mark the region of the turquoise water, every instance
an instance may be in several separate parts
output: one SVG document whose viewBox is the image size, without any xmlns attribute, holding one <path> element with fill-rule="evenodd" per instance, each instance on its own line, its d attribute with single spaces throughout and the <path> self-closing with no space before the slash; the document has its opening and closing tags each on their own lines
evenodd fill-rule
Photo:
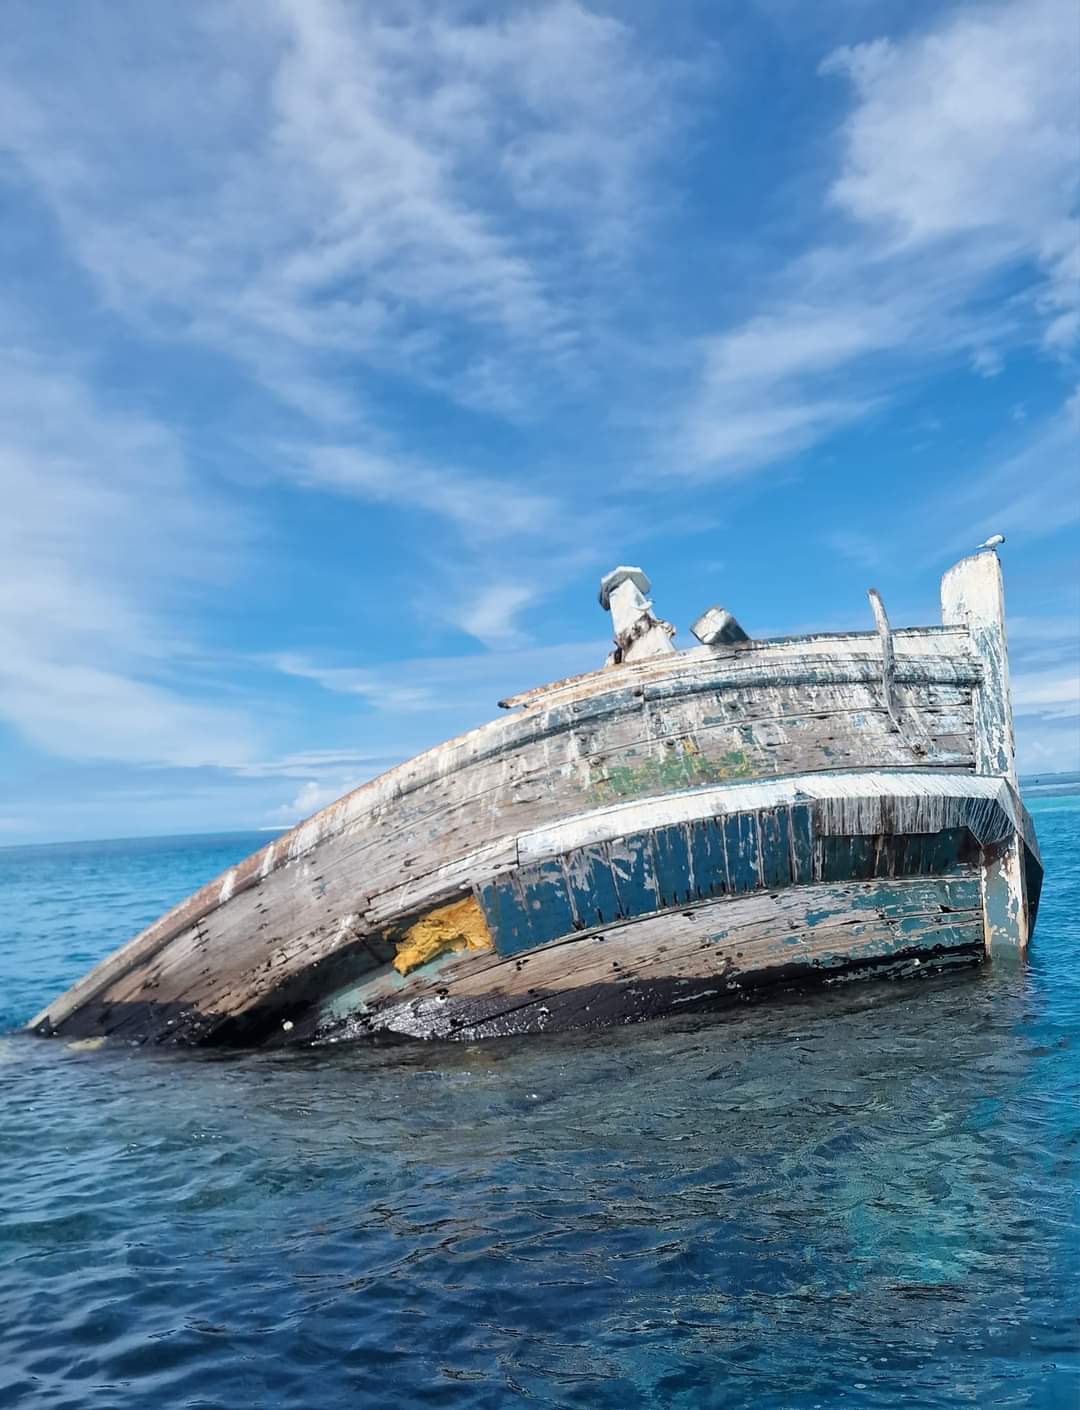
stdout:
<svg viewBox="0 0 1080 1410">
<path fill-rule="evenodd" d="M 475 1046 L 231 1055 L 79 1050 L 19 1036 L 0 1039 L 0 1406 L 146 1407 L 610 1407 L 1023 1406 L 1075 1408 L 1080 1400 L 1077 1311 L 1080 1282 L 1080 797 L 1035 802 L 1048 879 L 1031 963 L 899 985 L 873 984 L 721 1017 L 656 1023 L 603 1035 L 508 1041 Z M 20 1023 L 112 947 L 264 838 L 233 836 L 0 850 L 0 1027 Z"/>
</svg>

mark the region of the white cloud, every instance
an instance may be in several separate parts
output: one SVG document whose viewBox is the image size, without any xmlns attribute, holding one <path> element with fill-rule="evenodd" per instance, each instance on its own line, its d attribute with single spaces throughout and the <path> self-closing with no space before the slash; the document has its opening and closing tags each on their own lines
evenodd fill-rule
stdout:
<svg viewBox="0 0 1080 1410">
<path fill-rule="evenodd" d="M 412 510 L 436 514 L 450 521 L 467 540 L 479 542 L 516 535 L 541 536 L 549 532 L 558 519 L 560 506 L 556 497 L 500 480 L 485 478 L 448 465 L 432 466 L 412 456 L 378 452 L 358 446 L 322 444 L 282 454 L 282 470 L 302 484 L 377 502 L 406 506 Z"/>
<path fill-rule="evenodd" d="M 1080 771 L 1080 597 L 1074 587 L 1058 595 L 1057 610 L 1038 617 L 1010 614 L 1007 624 L 1010 653 L 1011 690 L 1016 724 L 1018 766 L 1022 773 Z"/>
<path fill-rule="evenodd" d="M 950 16 L 941 27 L 898 43 L 882 40 L 834 51 L 822 70 L 847 75 L 859 100 L 844 128 L 845 167 L 832 188 L 832 198 L 862 224 L 880 223 L 900 243 L 925 243 L 967 232 L 991 232 L 1026 254 L 1055 256 L 1076 185 L 1076 72 L 1068 60 L 1069 40 L 1075 38 L 1075 8 L 1066 0 L 1025 0 L 1021 3 L 972 7 Z"/>
<path fill-rule="evenodd" d="M 308 817 L 352 790 L 363 780 L 350 776 L 342 776 L 329 783 L 310 780 L 303 784 L 291 800 L 273 809 L 270 816 L 290 825 Z"/>
<path fill-rule="evenodd" d="M 1017 768 L 1021 776 L 1040 773 L 1080 773 L 1080 727 L 1074 719 L 1064 723 L 1049 722 L 1039 717 L 1021 717 L 1016 720 L 1017 752 Z"/>
<path fill-rule="evenodd" d="M 832 200 L 860 223 L 878 227 L 891 247 L 910 250 L 962 239 L 967 258 L 988 268 L 1020 260 L 1035 262 L 1045 277 L 1038 294 L 1044 310 L 1053 316 L 1046 337 L 1058 346 L 1066 340 L 1080 309 L 1080 225 L 1074 215 L 1080 179 L 1080 105 L 1077 101 L 1076 10 L 1070 0 L 1016 0 L 1010 4 L 965 9 L 936 31 L 898 45 L 883 41 L 837 50 L 822 68 L 848 76 L 859 99 L 844 129 L 845 167 L 832 187 Z M 979 371 L 995 366 L 991 348 L 976 353 Z"/>
<path fill-rule="evenodd" d="M 1020 671 L 1010 681 L 1014 712 L 1019 715 L 1037 715 L 1052 719 L 1080 717 L 1080 659 L 1069 666 L 1037 671 Z"/>
<path fill-rule="evenodd" d="M 674 469 L 697 476 L 741 473 L 801 451 L 872 411 L 913 377 L 964 355 L 977 374 L 994 377 L 1002 368 L 1005 345 L 1041 337 L 1054 351 L 1063 352 L 1080 327 L 1080 230 L 1073 215 L 1080 178 L 1080 118 L 1074 66 L 1062 58 L 1063 37 L 1076 32 L 1071 0 L 1017 0 L 959 13 L 927 33 L 838 49 L 822 65 L 823 73 L 848 78 L 855 100 L 839 132 L 839 173 L 829 189 L 830 202 L 847 217 L 847 232 L 800 255 L 777 278 L 767 307 L 734 330 L 702 340 L 700 387 L 686 409 L 685 429 L 675 437 Z M 1029 289 L 1021 299 L 979 301 L 995 279 L 1027 270 Z"/>
<path fill-rule="evenodd" d="M 231 771 L 234 777 L 266 779 L 286 778 L 308 780 L 330 774 L 337 776 L 368 776 L 384 770 L 400 760 L 402 753 L 389 754 L 347 749 L 313 749 L 288 753 L 279 757 L 250 762 L 234 767 Z M 288 673 L 298 674 L 323 683 L 318 674 L 304 670 Z M 326 689 L 334 689 L 333 684 L 327 684 Z"/>
<path fill-rule="evenodd" d="M 495 584 L 482 590 L 456 615 L 460 626 L 470 635 L 489 646 L 519 643 L 523 634 L 517 624 L 517 616 L 535 597 L 529 585 L 506 582 Z"/>
<path fill-rule="evenodd" d="M 641 62 L 629 27 L 570 0 L 555 0 L 476 24 L 451 7 L 350 6 L 339 0 L 240 0 L 229 6 L 194 5 L 172 11 L 164 43 L 159 16 L 134 3 L 67 12 L 65 25 L 9 25 L 6 63 L 0 60 L 0 120 L 9 152 L 58 218 L 70 248 L 112 306 L 160 336 L 195 338 L 228 352 L 284 400 L 317 421 L 348 422 L 365 412 L 365 387 L 357 385 L 357 358 L 487 408 L 514 409 L 547 377 L 562 378 L 591 317 L 581 278 L 610 266 L 643 222 L 642 182 L 667 130 L 675 73 L 659 61 Z"/>
<path fill-rule="evenodd" d="M 978 347 L 972 352 L 971 363 L 973 371 L 984 378 L 991 379 L 1000 375 L 1004 368 L 1004 358 L 1000 350 L 990 347 Z"/>
<path fill-rule="evenodd" d="M 328 665 L 301 654 L 284 654 L 270 663 L 285 674 L 313 681 L 330 692 L 358 696 L 376 710 L 392 716 L 402 712 L 450 712 L 459 719 L 461 728 L 490 719 L 498 700 L 542 683 L 595 669 L 602 664 L 609 647 L 603 640 L 524 647 L 503 644 L 503 648 L 453 657 L 414 657 L 381 664 L 378 668 Z"/>
<path fill-rule="evenodd" d="M 1074 586 L 1060 595 L 1057 605 L 1066 610 L 1039 617 L 1009 616 L 1007 624 L 1011 670 L 1010 682 L 1014 713 L 1019 717 L 1029 717 L 1023 725 L 1031 729 L 1031 716 L 1043 721 L 1073 720 L 1076 738 L 1080 742 L 1080 595 Z"/>
<path fill-rule="evenodd" d="M 1 172 L 52 213 L 68 251 L 93 282 L 97 296 L 145 339 L 206 346 L 226 355 L 306 423 L 299 429 L 262 401 L 245 405 L 244 450 L 268 481 L 439 516 L 453 531 L 427 547 L 410 533 L 410 554 L 428 561 L 416 607 L 488 642 L 509 642 L 517 629 L 501 585 L 515 574 L 542 585 L 549 557 L 564 565 L 561 498 L 529 463 L 485 474 L 412 445 L 400 404 L 416 416 L 417 390 L 517 421 L 549 411 L 552 399 L 579 398 L 597 342 L 606 338 L 626 256 L 651 218 L 647 185 L 679 104 L 675 82 L 690 70 L 641 52 L 631 26 L 571 0 L 546 0 L 477 22 L 453 2 L 426 7 L 296 0 L 179 6 L 166 24 L 139 4 L 121 0 L 92 15 L 76 5 L 55 25 L 28 4 L 0 60 L 0 121 L 9 155 Z"/>
<path fill-rule="evenodd" d="M 1009 541 L 1036 538 L 1065 529 L 1080 521 L 1080 476 L 1077 469 L 1080 440 L 1080 388 L 1064 401 L 1060 410 L 1035 430 L 1019 448 L 1003 458 L 982 465 L 940 497 L 933 507 L 935 524 L 946 527 L 953 522 L 964 525 L 951 540 L 954 550 L 969 549 L 992 533 L 1003 532 Z"/>
<path fill-rule="evenodd" d="M 435 705 L 435 698 L 429 686 L 422 684 L 403 684 L 398 681 L 396 668 L 370 669 L 321 665 L 294 654 L 283 654 L 273 659 L 273 666 L 283 674 L 311 681 L 331 692 L 357 696 L 376 708 L 397 713 L 429 709 Z"/>
<path fill-rule="evenodd" d="M 36 745 L 67 758 L 196 764 L 241 761 L 254 745 L 251 724 L 236 707 L 198 698 L 199 690 L 181 688 L 192 647 L 167 626 L 173 608 L 226 577 L 230 560 L 241 547 L 242 532 L 220 504 L 196 490 L 177 441 L 162 426 L 144 417 L 100 405 L 73 371 L 10 354 L 0 360 L 0 478 L 4 499 L 0 523 L 0 715 Z"/>
</svg>

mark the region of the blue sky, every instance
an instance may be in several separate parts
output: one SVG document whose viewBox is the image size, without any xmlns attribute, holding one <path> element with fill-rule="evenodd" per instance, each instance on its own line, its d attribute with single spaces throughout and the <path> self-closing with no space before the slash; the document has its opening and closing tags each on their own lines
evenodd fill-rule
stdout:
<svg viewBox="0 0 1080 1410">
<path fill-rule="evenodd" d="M 617 562 L 641 563 L 652 576 L 657 610 L 681 629 L 713 601 L 732 609 L 752 634 L 871 626 L 865 588 L 880 588 L 895 625 L 935 622 L 941 571 L 991 531 L 1002 531 L 1022 770 L 1080 769 L 1077 160 L 1080 39 L 1073 0 L 953 4 L 868 0 L 499 5 L 247 0 L 164 6 L 117 0 L 11 0 L 0 58 L 0 578 L 0 840 L 12 842 L 287 824 L 403 757 L 491 717 L 501 695 L 601 663 L 608 632 L 595 584 Z"/>
</svg>

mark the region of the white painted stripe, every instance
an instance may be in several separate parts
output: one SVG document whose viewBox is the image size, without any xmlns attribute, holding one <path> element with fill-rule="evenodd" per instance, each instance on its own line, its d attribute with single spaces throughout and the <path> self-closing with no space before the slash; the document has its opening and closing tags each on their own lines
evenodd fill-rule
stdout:
<svg viewBox="0 0 1080 1410">
<path fill-rule="evenodd" d="M 1009 788 L 1002 779 L 956 774 L 908 771 L 894 773 L 874 772 L 803 775 L 785 779 L 709 787 L 656 798 L 613 805 L 522 834 L 518 840 L 518 854 L 521 865 L 537 862 L 573 849 L 656 828 L 717 816 L 813 800 L 838 799 L 933 797 L 998 801 L 1015 825 L 1016 817 Z"/>
</svg>

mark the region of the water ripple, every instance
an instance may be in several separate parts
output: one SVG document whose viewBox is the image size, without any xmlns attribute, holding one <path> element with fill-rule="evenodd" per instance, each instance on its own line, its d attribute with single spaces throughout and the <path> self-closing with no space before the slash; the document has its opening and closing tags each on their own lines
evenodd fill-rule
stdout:
<svg viewBox="0 0 1080 1410">
<path fill-rule="evenodd" d="M 713 1021 L 683 1019 L 600 1035 L 438 1048 L 232 1055 L 86 1051 L 14 1037 L 0 1042 L 0 1405 L 60 1408 L 426 1406 L 660 1407 L 1077 1406 L 1077 1347 L 1080 974 L 1073 960 L 1080 937 L 1080 811 L 1057 808 L 1040 820 L 1049 881 L 1031 965 L 759 1007 Z M 0 857 L 8 1021 L 22 1019 L 133 923 L 248 848 L 237 839 L 130 853 Z"/>
</svg>

